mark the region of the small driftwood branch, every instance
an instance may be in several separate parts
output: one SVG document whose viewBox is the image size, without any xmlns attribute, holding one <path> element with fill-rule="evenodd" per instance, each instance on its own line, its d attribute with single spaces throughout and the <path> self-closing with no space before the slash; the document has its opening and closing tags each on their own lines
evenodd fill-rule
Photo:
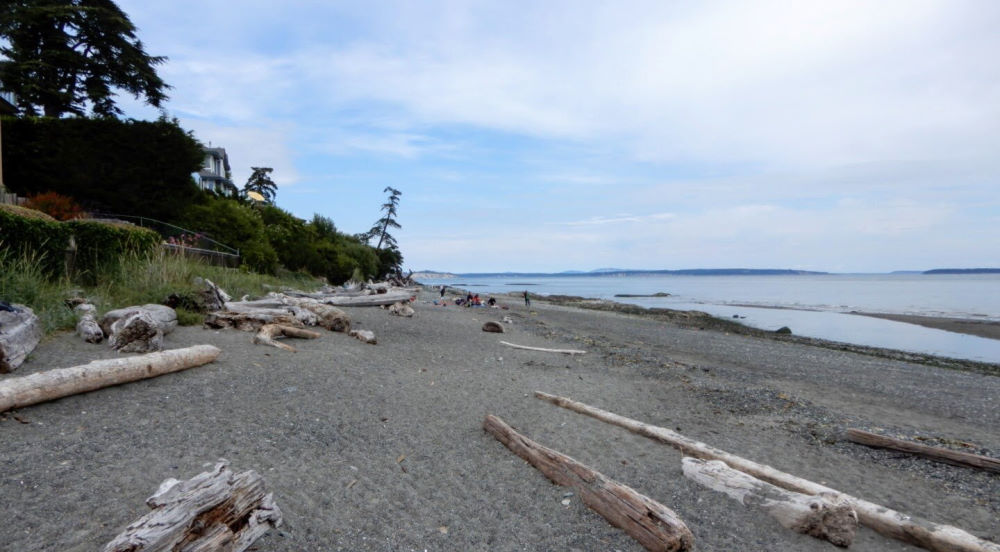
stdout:
<svg viewBox="0 0 1000 552">
<path fill-rule="evenodd" d="M 167 479 L 145 503 L 153 510 L 131 524 L 104 548 L 104 552 L 146 552 L 180 550 L 187 552 L 210 552 L 215 551 L 242 552 L 270 529 L 282 525 L 282 515 L 271 494 L 266 494 L 264 481 L 258 473 L 251 471 L 233 474 L 225 460 L 220 460 L 211 471 L 202 473 L 186 481 Z"/>
<path fill-rule="evenodd" d="M 693 548 L 694 537 L 682 520 L 672 510 L 626 486 L 613 480 L 565 455 L 536 443 L 520 434 L 496 416 L 488 415 L 484 421 L 483 428 L 513 452 L 533 465 L 554 483 L 575 489 L 585 504 L 634 538 L 648 550 L 659 551 L 687 551 Z"/>
<path fill-rule="evenodd" d="M 854 507 L 860 523 L 884 535 L 936 552 L 1000 552 L 1000 545 L 977 537 L 954 526 L 939 524 L 918 518 L 842 493 L 830 488 L 726 452 L 662 427 L 650 425 L 566 398 L 535 391 L 535 396 L 564 408 L 625 428 L 632 432 L 675 447 L 686 455 L 708 460 L 721 460 L 733 468 L 783 488 L 811 495 L 828 493 L 842 497 Z"/>
<path fill-rule="evenodd" d="M 291 352 L 296 352 L 295 348 L 286 344 L 276 341 L 275 338 L 282 337 L 288 337 L 308 339 L 315 339 L 320 337 L 319 333 L 313 331 L 295 327 L 278 324 L 266 324 L 257 332 L 252 341 L 256 344 L 263 344 L 273 346 Z"/>
<path fill-rule="evenodd" d="M 0 412 L 13 408 L 25 406 L 123 383 L 149 378 L 198 366 L 211 362 L 222 352 L 212 345 L 198 345 L 189 348 L 169 350 L 138 356 L 93 361 L 89 364 L 66 368 L 50 370 L 29 375 L 0 381 Z"/>
<path fill-rule="evenodd" d="M 504 341 L 500 341 L 501 344 L 514 348 L 519 349 L 536 351 L 558 353 L 572 355 L 584 354 L 587 352 L 583 350 L 565 349 L 555 349 L 527 346 L 515 344 Z"/>
<path fill-rule="evenodd" d="M 869 432 L 859 429 L 849 428 L 846 433 L 847 439 L 852 442 L 872 447 L 877 447 L 910 453 L 937 461 L 967 467 L 971 467 L 993 472 L 1000 473 L 1000 459 L 969 453 L 915 443 Z"/>
<path fill-rule="evenodd" d="M 348 335 L 356 338 L 366 343 L 374 345 L 377 344 L 377 339 L 373 331 L 368 330 L 364 330 L 356 329 L 354 330 L 350 330 Z"/>
<path fill-rule="evenodd" d="M 838 546 L 847 547 L 853 542 L 858 523 L 857 515 L 852 507 L 840 497 L 827 495 L 812 496 L 785 490 L 727 466 L 724 462 L 717 460 L 707 461 L 685 456 L 682 461 L 685 476 L 709 488 L 723 493 L 746 505 L 759 507 L 776 519 L 782 526 L 800 533 L 827 540 Z"/>
</svg>

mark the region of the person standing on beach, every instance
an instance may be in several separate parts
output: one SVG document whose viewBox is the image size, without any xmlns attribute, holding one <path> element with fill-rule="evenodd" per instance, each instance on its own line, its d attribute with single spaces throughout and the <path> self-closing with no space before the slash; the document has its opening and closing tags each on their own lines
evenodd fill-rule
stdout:
<svg viewBox="0 0 1000 552">
<path fill-rule="evenodd" d="M 445 296 L 446 287 L 445 285 L 441 285 L 440 288 L 440 295 L 443 300 L 444 294 Z"/>
<path fill-rule="evenodd" d="M 530 309 L 530 307 L 531 307 L 529 294 L 527 290 L 523 291 L 523 295 L 526 307 Z"/>
</svg>

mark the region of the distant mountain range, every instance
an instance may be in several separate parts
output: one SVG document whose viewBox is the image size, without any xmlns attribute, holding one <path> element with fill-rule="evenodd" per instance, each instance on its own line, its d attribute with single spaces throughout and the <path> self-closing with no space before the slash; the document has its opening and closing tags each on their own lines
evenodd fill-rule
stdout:
<svg viewBox="0 0 1000 552">
<path fill-rule="evenodd" d="M 621 276 L 654 275 L 722 276 L 743 275 L 753 276 L 766 275 L 816 275 L 831 274 L 827 272 L 783 269 L 716 268 L 712 269 L 646 270 L 611 268 L 600 268 L 589 271 L 572 270 L 555 273 L 525 272 L 467 273 L 454 273 L 431 270 L 425 270 L 413 273 L 413 279 L 444 279 L 460 277 L 533 277 L 560 276 L 564 277 L 583 276 Z M 1000 268 L 939 268 L 925 271 L 895 271 L 890 274 L 1000 274 Z"/>
<path fill-rule="evenodd" d="M 939 269 L 935 269 L 924 271 L 923 274 L 1000 274 L 1000 268 L 972 268 L 968 269 L 950 268 L 941 268 Z"/>
</svg>

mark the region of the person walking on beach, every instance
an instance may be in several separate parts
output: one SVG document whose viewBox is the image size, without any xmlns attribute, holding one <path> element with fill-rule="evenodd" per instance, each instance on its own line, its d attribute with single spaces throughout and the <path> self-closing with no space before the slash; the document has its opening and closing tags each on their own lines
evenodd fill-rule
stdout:
<svg viewBox="0 0 1000 552">
<path fill-rule="evenodd" d="M 527 290 L 526 289 L 523 293 L 525 304 L 529 310 L 531 306 L 529 294 Z"/>
<path fill-rule="evenodd" d="M 446 287 L 445 285 L 441 285 L 440 288 L 440 295 L 443 300 L 444 294 L 445 296 Z"/>
</svg>

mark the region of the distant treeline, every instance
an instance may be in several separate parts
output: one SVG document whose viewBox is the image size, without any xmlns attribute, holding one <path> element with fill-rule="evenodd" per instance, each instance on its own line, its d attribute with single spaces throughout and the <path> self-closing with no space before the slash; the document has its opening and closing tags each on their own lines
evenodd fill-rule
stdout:
<svg viewBox="0 0 1000 552">
<path fill-rule="evenodd" d="M 923 274 L 1000 274 L 1000 268 L 972 268 L 968 269 L 948 268 L 941 268 L 939 269 L 935 269 L 924 271 Z"/>
</svg>

